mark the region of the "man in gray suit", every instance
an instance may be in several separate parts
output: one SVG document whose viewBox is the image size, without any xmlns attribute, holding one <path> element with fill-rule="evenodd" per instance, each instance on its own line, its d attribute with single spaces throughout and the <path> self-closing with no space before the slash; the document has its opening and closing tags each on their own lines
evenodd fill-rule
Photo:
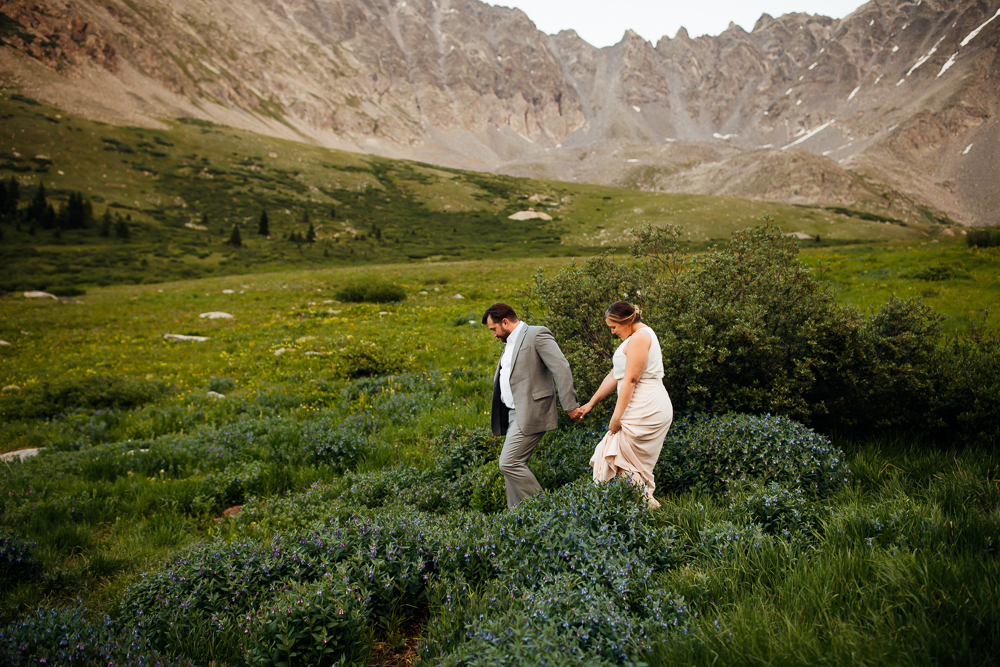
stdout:
<svg viewBox="0 0 1000 667">
<path fill-rule="evenodd" d="M 540 326 L 528 326 L 519 320 L 512 307 L 504 303 L 496 303 L 487 309 L 482 320 L 505 345 L 494 376 L 491 424 L 493 435 L 507 435 L 499 459 L 499 467 L 505 478 L 508 508 L 514 507 L 525 498 L 541 490 L 539 483 L 526 464 L 545 431 L 556 429 L 558 414 L 553 380 L 558 388 L 559 402 L 574 420 L 580 410 L 569 365 L 549 330 Z"/>
</svg>

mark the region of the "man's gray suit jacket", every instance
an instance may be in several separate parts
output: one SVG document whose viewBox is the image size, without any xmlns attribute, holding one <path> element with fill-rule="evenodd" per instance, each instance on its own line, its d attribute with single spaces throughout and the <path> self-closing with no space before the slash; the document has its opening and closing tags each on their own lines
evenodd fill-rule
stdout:
<svg viewBox="0 0 1000 667">
<path fill-rule="evenodd" d="M 566 411 L 579 407 L 570 367 L 549 329 L 541 326 L 526 326 L 525 330 L 515 344 L 511 377 L 511 384 L 518 426 L 523 434 L 541 433 L 557 427 L 558 413 L 554 385 L 558 388 L 559 402 Z M 498 362 L 494 377 L 491 422 L 493 435 L 506 435 L 510 412 L 501 399 L 500 380 L 500 363 Z"/>
</svg>

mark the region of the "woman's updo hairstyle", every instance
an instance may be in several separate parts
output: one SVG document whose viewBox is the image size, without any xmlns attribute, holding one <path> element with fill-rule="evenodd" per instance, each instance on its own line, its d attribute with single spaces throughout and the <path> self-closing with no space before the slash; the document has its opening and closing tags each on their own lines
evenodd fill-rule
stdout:
<svg viewBox="0 0 1000 667">
<path fill-rule="evenodd" d="M 617 324 L 630 325 L 641 322 L 641 310 L 629 303 L 624 301 L 616 301 L 609 306 L 605 312 L 605 318 Z"/>
</svg>

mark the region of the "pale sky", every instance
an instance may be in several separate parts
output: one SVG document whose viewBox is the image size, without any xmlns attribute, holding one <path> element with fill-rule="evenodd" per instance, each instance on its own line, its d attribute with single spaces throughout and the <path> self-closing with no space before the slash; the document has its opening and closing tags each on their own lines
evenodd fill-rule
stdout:
<svg viewBox="0 0 1000 667">
<path fill-rule="evenodd" d="M 586 41 L 597 47 L 609 46 L 620 41 L 625 30 L 631 29 L 654 44 L 664 35 L 673 38 L 680 27 L 684 26 L 692 38 L 702 35 L 717 35 L 726 30 L 731 21 L 749 32 L 763 12 L 775 17 L 794 12 L 825 15 L 834 18 L 842 18 L 865 3 L 861 0 L 572 0 L 486 0 L 492 4 L 519 8 L 524 11 L 540 30 L 551 35 L 565 29 L 573 29 Z"/>
</svg>

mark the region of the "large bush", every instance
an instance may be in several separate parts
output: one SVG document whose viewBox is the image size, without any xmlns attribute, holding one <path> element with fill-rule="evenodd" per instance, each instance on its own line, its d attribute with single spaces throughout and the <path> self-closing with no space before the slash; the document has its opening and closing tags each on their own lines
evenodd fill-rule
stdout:
<svg viewBox="0 0 1000 667">
<path fill-rule="evenodd" d="M 867 317 L 850 307 L 835 303 L 833 290 L 796 259 L 797 243 L 770 224 L 735 233 L 728 244 L 682 262 L 677 242 L 679 227 L 639 228 L 631 252 L 639 262 L 615 262 L 605 255 L 563 270 L 551 278 L 537 274 L 527 296 L 541 309 L 541 321 L 553 331 L 572 367 L 580 396 L 592 394 L 611 367 L 611 356 L 618 341 L 611 337 L 603 321 L 603 311 L 613 300 L 628 300 L 643 309 L 643 318 L 658 334 L 665 364 L 664 383 L 676 408 L 721 413 L 730 411 L 781 414 L 825 430 L 841 429 L 864 433 L 872 428 L 898 428 L 965 437 L 978 417 L 992 424 L 998 412 L 997 400 L 984 395 L 975 407 L 963 403 L 960 394 L 962 367 L 970 370 L 980 383 L 995 386 L 997 346 L 982 337 L 942 348 L 941 317 L 918 300 L 892 299 Z"/>
</svg>

